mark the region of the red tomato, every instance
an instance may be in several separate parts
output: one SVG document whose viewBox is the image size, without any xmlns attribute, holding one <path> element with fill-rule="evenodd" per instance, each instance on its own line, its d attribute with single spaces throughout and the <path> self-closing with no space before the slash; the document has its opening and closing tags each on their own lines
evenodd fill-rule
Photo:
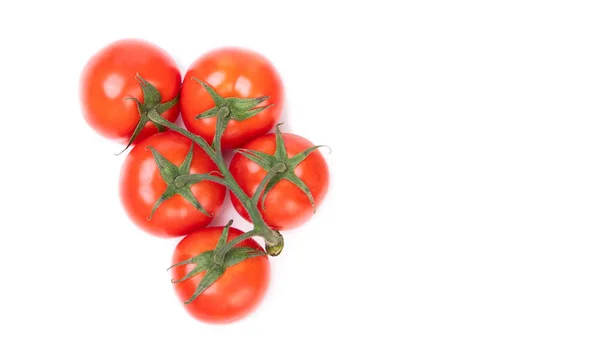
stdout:
<svg viewBox="0 0 600 346">
<path fill-rule="evenodd" d="M 193 77 L 206 83 L 213 87 L 221 97 L 251 98 L 270 96 L 258 106 L 274 105 L 243 121 L 230 120 L 222 139 L 222 148 L 237 148 L 252 139 L 268 132 L 277 122 L 280 118 L 283 110 L 284 94 L 282 82 L 278 73 L 274 67 L 267 59 L 256 53 L 248 50 L 236 48 L 223 48 L 208 53 L 196 60 L 188 70 L 184 79 L 181 94 L 181 109 L 183 122 L 188 130 L 202 137 L 211 144 L 215 133 L 216 117 L 195 120 L 196 116 L 214 107 L 215 103 L 203 86 L 191 78 Z"/>
<path fill-rule="evenodd" d="M 260 202 L 258 206 L 266 223 L 271 227 L 278 230 L 290 229 L 298 226 L 309 220 L 313 214 L 313 207 L 307 195 L 297 186 L 288 180 L 283 180 L 277 182 L 267 195 L 262 210 Z M 329 182 L 329 174 L 327 165 L 323 155 L 316 149 L 296 166 L 293 172 L 306 185 L 312 196 L 317 209 L 327 193 Z M 232 159 L 229 170 L 246 194 L 252 196 L 267 173 L 262 167 L 237 152 Z M 283 134 L 282 136 L 287 152 L 287 157 L 291 158 L 314 145 L 303 137 L 291 134 Z M 254 150 L 274 156 L 276 149 L 276 135 L 271 133 L 255 139 L 242 148 Z M 236 210 L 241 216 L 250 221 L 249 215 L 243 206 L 235 196 L 231 194 L 232 202 Z"/>
<path fill-rule="evenodd" d="M 162 49 L 150 43 L 140 40 L 127 39 L 114 42 L 101 50 L 90 59 L 83 71 L 81 78 L 81 99 L 84 116 L 89 125 L 97 132 L 105 137 L 117 140 L 124 143 L 129 140 L 140 120 L 140 115 L 135 101 L 127 98 L 133 97 L 144 103 L 142 90 L 135 76 L 138 74 L 157 89 L 162 97 L 161 102 L 166 102 L 176 97 L 180 91 L 181 83 L 181 74 L 175 61 Z M 148 121 L 137 138 L 137 142 L 158 131 L 156 126 Z M 176 121 L 179 113 L 179 106 L 175 105 L 163 113 L 163 117 L 171 121 Z"/>
<path fill-rule="evenodd" d="M 179 134 L 171 131 L 154 134 L 142 141 L 130 151 L 122 167 L 120 183 L 120 194 L 122 202 L 128 215 L 139 227 L 152 234 L 163 237 L 172 237 L 184 235 L 198 228 L 207 226 L 220 210 L 225 196 L 225 187 L 215 182 L 204 181 L 191 185 L 191 194 L 212 217 L 205 215 L 181 195 L 176 194 L 169 198 L 156 208 L 155 212 L 150 220 L 148 219 L 155 204 L 167 189 L 167 184 L 161 175 L 152 152 L 149 148 L 152 147 L 166 159 L 179 167 L 183 162 L 190 149 L 192 141 Z M 189 173 L 194 174 L 207 173 L 218 170 L 216 166 L 204 152 L 201 148 L 194 144 L 193 154 Z"/>
<path fill-rule="evenodd" d="M 263 299 L 266 293 L 270 279 L 270 264 L 267 256 L 260 256 L 245 260 L 226 269 L 224 274 L 205 291 L 189 304 L 184 304 L 185 308 L 192 316 L 201 321 L 215 323 L 227 323 L 241 319 L 253 311 Z M 186 260 L 206 251 L 214 250 L 223 229 L 222 227 L 214 227 L 199 230 L 188 235 L 177 245 L 172 260 L 173 264 Z M 187 301 L 194 293 L 205 273 L 201 273 L 182 282 L 173 284 L 179 299 L 183 302 Z M 194 268 L 194 263 L 171 268 L 173 281 L 183 277 Z M 259 244 L 251 238 L 238 243 L 235 247 L 250 247 L 258 250 L 262 250 Z M 239 230 L 232 227 L 229 231 L 228 241 L 243 233 Z"/>
</svg>

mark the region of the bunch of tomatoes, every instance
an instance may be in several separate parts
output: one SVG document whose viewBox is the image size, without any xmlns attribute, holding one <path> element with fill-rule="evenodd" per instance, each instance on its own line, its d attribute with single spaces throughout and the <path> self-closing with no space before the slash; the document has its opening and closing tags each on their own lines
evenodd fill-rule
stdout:
<svg viewBox="0 0 600 346">
<path fill-rule="evenodd" d="M 183 237 L 175 249 L 170 268 L 175 291 L 188 312 L 199 321 L 225 323 L 238 320 L 252 312 L 265 296 L 270 278 L 269 256 L 276 256 L 282 251 L 284 242 L 280 232 L 297 227 L 309 220 L 326 195 L 329 182 L 328 166 L 318 148 L 302 136 L 280 132 L 278 123 L 283 111 L 284 91 L 280 76 L 270 61 L 253 51 L 237 48 L 222 48 L 211 51 L 198 58 L 188 69 L 183 79 L 174 59 L 158 46 L 143 40 L 126 39 L 111 43 L 92 56 L 82 71 L 80 89 L 83 114 L 88 124 L 102 136 L 121 142 L 128 152 L 121 171 L 120 194 L 123 206 L 131 220 L 142 230 L 157 237 Z M 234 209 L 254 226 L 246 232 L 232 227 L 232 221 L 224 225 L 209 226 L 222 208 L 228 190 Z M 234 151 L 231 161 L 226 163 L 224 151 Z M 185 128 L 175 124 L 180 114 Z M 255 237 L 263 238 L 265 247 L 254 241 Z"/>
</svg>

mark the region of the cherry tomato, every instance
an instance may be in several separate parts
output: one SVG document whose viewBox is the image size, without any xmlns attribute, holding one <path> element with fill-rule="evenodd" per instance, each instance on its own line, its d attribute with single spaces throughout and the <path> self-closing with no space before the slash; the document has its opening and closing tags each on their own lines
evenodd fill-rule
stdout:
<svg viewBox="0 0 600 346">
<path fill-rule="evenodd" d="M 208 53 L 195 61 L 188 70 L 184 79 L 181 94 L 181 109 L 183 122 L 188 130 L 202 137 L 211 144 L 215 133 L 216 117 L 196 120 L 196 116 L 214 107 L 215 103 L 203 86 L 193 78 L 200 80 L 213 87 L 218 94 L 223 97 L 250 98 L 269 96 L 267 100 L 257 106 L 274 105 L 243 121 L 230 120 L 222 138 L 222 148 L 237 148 L 252 139 L 268 132 L 278 121 L 281 117 L 284 99 L 284 92 L 281 79 L 275 68 L 267 59 L 252 51 L 238 48 L 222 48 Z"/>
<path fill-rule="evenodd" d="M 184 235 L 198 228 L 207 226 L 220 210 L 224 199 L 226 190 L 224 186 L 214 182 L 204 181 L 188 186 L 186 191 L 180 190 L 189 197 L 196 199 L 200 204 L 211 216 L 207 216 L 196 208 L 190 201 L 180 194 L 175 194 L 160 204 L 152 215 L 156 203 L 167 190 L 167 185 L 155 160 L 152 148 L 175 166 L 181 166 L 190 150 L 192 141 L 179 134 L 171 131 L 154 134 L 142 141 L 130 151 L 122 167 L 120 183 L 120 194 L 122 202 L 129 217 L 141 228 L 151 234 L 163 237 L 172 237 Z M 209 173 L 217 170 L 216 166 L 199 146 L 194 145 L 189 174 Z"/>
<path fill-rule="evenodd" d="M 277 182 L 267 194 L 264 203 L 264 210 L 259 202 L 258 206 L 266 223 L 271 227 L 278 230 L 284 230 L 294 228 L 309 220 L 313 214 L 313 206 L 307 194 L 286 178 Z M 314 206 L 316 210 L 325 197 L 329 184 L 329 174 L 327 165 L 323 155 L 318 151 L 313 151 L 293 169 L 294 175 L 306 185 L 314 200 Z M 232 159 L 229 167 L 232 174 L 246 194 L 252 196 L 267 173 L 265 169 L 238 152 Z M 287 157 L 290 158 L 314 146 L 311 142 L 304 138 L 293 134 L 283 134 L 282 138 L 287 152 Z M 271 133 L 257 138 L 245 145 L 243 149 L 255 150 L 270 155 L 274 155 L 276 150 L 276 135 Z M 231 200 L 236 210 L 241 216 L 250 221 L 248 213 L 237 198 L 231 193 Z"/>
<path fill-rule="evenodd" d="M 218 323 L 227 323 L 241 319 L 253 311 L 263 299 L 267 291 L 270 278 L 270 264 L 267 256 L 261 256 L 247 259 L 226 269 L 224 274 L 204 292 L 188 304 L 184 304 L 186 310 L 195 318 L 203 322 Z M 213 227 L 211 228 L 201 229 L 186 236 L 176 247 L 172 261 L 174 265 L 206 251 L 214 250 L 222 231 L 223 227 Z M 194 293 L 205 273 L 201 273 L 184 281 L 173 284 L 180 301 L 185 303 Z M 194 263 L 175 267 L 171 270 L 173 280 L 181 279 L 195 267 Z M 239 243 L 235 247 L 250 247 L 258 250 L 262 250 L 259 244 L 252 239 L 247 239 Z M 243 233 L 239 230 L 232 227 L 229 231 L 228 241 Z"/>
<path fill-rule="evenodd" d="M 105 47 L 93 56 L 86 65 L 82 73 L 80 83 L 80 95 L 84 116 L 88 124 L 98 133 L 108 138 L 117 140 L 124 143 L 129 140 L 140 120 L 140 115 L 136 102 L 132 98 L 145 102 L 140 84 L 136 78 L 137 74 L 156 88 L 160 94 L 163 103 L 173 99 L 178 95 L 181 87 L 181 75 L 176 63 L 164 50 L 150 43 L 141 40 L 127 39 L 114 42 Z M 154 124 L 147 122 L 136 139 L 136 143 L 158 131 Z M 174 105 L 161 115 L 171 121 L 175 121 L 179 113 L 179 105 Z"/>
</svg>

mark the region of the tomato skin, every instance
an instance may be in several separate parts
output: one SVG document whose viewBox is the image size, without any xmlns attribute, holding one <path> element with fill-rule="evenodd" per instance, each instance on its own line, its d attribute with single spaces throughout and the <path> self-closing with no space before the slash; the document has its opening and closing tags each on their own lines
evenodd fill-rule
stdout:
<svg viewBox="0 0 600 346">
<path fill-rule="evenodd" d="M 189 68 L 184 79 L 181 94 L 181 109 L 183 122 L 188 130 L 204 138 L 207 142 L 212 143 L 216 125 L 216 117 L 196 120 L 196 116 L 213 107 L 214 103 L 207 91 L 197 82 L 191 79 L 194 77 L 210 85 L 223 97 L 253 98 L 267 95 L 271 97 L 257 107 L 261 107 L 270 104 L 275 105 L 243 121 L 230 120 L 222 139 L 222 147 L 226 149 L 237 148 L 252 139 L 268 132 L 280 120 L 283 108 L 284 92 L 282 81 L 274 66 L 264 57 L 250 50 L 229 47 L 212 51 L 197 59 Z"/>
<path fill-rule="evenodd" d="M 207 226 L 218 213 L 222 206 L 226 191 L 225 187 L 217 183 L 205 181 L 193 185 L 191 191 L 208 213 L 212 213 L 213 217 L 208 216 L 195 209 L 192 204 L 179 195 L 175 195 L 160 205 L 150 220 L 147 220 L 155 203 L 163 193 L 167 186 L 162 177 L 151 152 L 147 147 L 152 146 L 168 160 L 178 166 L 182 163 L 191 146 L 192 141 L 177 133 L 169 131 L 153 135 L 142 141 L 130 151 L 122 167 L 120 181 L 120 197 L 127 214 L 135 224 L 150 234 L 161 237 L 174 237 L 184 235 L 198 228 Z M 199 146 L 195 144 L 190 174 L 205 173 L 218 170 L 216 166 Z"/>
<path fill-rule="evenodd" d="M 309 199 L 297 186 L 286 180 L 281 180 L 268 194 L 264 203 L 265 209 L 261 210 L 259 202 L 259 209 L 266 223 L 271 227 L 278 230 L 283 230 L 295 228 L 309 220 L 313 214 L 313 209 Z M 317 209 L 323 200 L 327 192 L 329 184 L 329 173 L 327 164 L 322 154 L 316 149 L 310 155 L 295 168 L 294 172 L 307 186 L 311 192 Z M 252 196 L 267 173 L 266 171 L 255 163 L 238 153 L 232 159 L 229 169 L 234 177 L 246 194 Z M 289 158 L 309 148 L 314 146 L 310 141 L 297 135 L 284 133 L 283 138 Z M 255 139 L 247 144 L 242 148 L 256 150 L 271 155 L 275 154 L 275 134 L 270 133 Z M 246 220 L 250 221 L 250 217 L 241 203 L 234 195 L 230 194 L 233 205 L 237 212 Z"/>
<path fill-rule="evenodd" d="M 263 299 L 268 289 L 270 278 L 270 266 L 268 256 L 258 256 L 243 261 L 227 269 L 223 275 L 205 291 L 189 304 L 184 304 L 185 309 L 195 318 L 203 322 L 216 323 L 228 323 L 236 321 L 250 314 L 259 304 Z M 173 254 L 172 263 L 178 263 L 206 251 L 213 250 L 222 232 L 223 227 L 210 227 L 212 228 L 201 229 L 186 236 L 177 246 Z M 185 281 L 173 284 L 176 292 L 181 302 L 186 302 L 192 295 L 205 273 L 201 273 Z M 181 278 L 194 268 L 194 263 L 171 268 L 172 278 L 176 280 Z M 252 239 L 246 239 L 235 247 L 251 247 L 258 250 L 263 250 L 257 242 Z M 244 232 L 232 227 L 230 227 L 228 241 Z"/>
<path fill-rule="evenodd" d="M 132 96 L 143 103 L 143 96 L 142 89 L 134 77 L 138 74 L 156 87 L 162 96 L 162 102 L 169 101 L 178 95 L 181 87 L 181 74 L 175 61 L 163 50 L 157 46 L 146 41 L 133 39 L 124 39 L 109 44 L 94 55 L 87 63 L 82 73 L 80 81 L 80 98 L 83 112 L 86 122 L 98 133 L 105 137 L 125 143 L 129 140 L 140 118 L 135 101 L 125 99 Z M 153 124 L 148 122 L 137 138 L 136 143 L 157 132 L 157 128 Z M 164 112 L 162 116 L 172 122 L 176 120 L 179 114 L 179 104 Z"/>
</svg>

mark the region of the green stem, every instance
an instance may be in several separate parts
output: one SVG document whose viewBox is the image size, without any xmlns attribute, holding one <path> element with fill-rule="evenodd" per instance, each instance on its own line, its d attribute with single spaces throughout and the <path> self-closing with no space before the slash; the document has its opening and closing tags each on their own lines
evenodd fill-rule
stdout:
<svg viewBox="0 0 600 346">
<path fill-rule="evenodd" d="M 176 178 L 174 182 L 177 187 L 182 187 L 187 184 L 190 183 L 194 184 L 206 180 L 216 182 L 225 186 L 226 186 L 226 181 L 220 177 L 209 174 L 190 174 L 186 175 L 181 175 Z"/>
<path fill-rule="evenodd" d="M 225 179 L 228 183 L 227 185 L 232 193 L 238 198 L 248 213 L 254 226 L 255 230 L 259 232 L 257 235 L 264 238 L 268 246 L 273 246 L 283 243 L 283 239 L 279 232 L 272 230 L 265 222 L 257 206 L 247 194 L 243 191 L 227 168 L 223 162 L 223 167 L 218 166 Z M 234 184 L 228 184 L 233 180 Z"/>
<path fill-rule="evenodd" d="M 215 150 L 202 138 L 182 128 L 162 117 L 154 114 L 148 114 L 149 119 L 155 123 L 166 127 L 185 136 L 201 147 L 215 164 L 223 176 L 221 180 L 230 190 L 240 201 L 247 211 L 254 225 L 255 235 L 265 239 L 266 246 L 266 250 L 269 255 L 275 256 L 279 254 L 283 248 L 283 238 L 279 232 L 271 229 L 265 222 L 256 204 L 241 188 L 229 170 L 222 155 L 220 141 L 222 135 L 226 126 L 221 122 L 221 127 L 216 129 L 215 140 L 218 140 L 219 144 L 215 144 Z M 224 121 L 227 113 L 220 108 L 219 113 L 220 118 Z M 178 178 L 180 184 L 187 179 L 193 180 L 193 178 L 187 178 L 184 176 Z M 214 177 L 206 180 L 212 180 L 219 177 Z"/>
<path fill-rule="evenodd" d="M 212 147 L 201 137 L 192 133 L 185 129 L 180 127 L 164 118 L 153 114 L 149 114 L 149 119 L 155 123 L 166 127 L 170 129 L 183 135 L 191 140 L 202 148 L 212 161 L 216 163 L 216 154 Z"/>
<path fill-rule="evenodd" d="M 226 118 L 229 116 L 230 112 L 229 107 L 225 106 L 220 108 L 217 114 L 217 121 L 215 129 L 215 134 L 213 142 L 213 146 L 218 160 L 220 161 L 224 161 L 221 145 L 221 139 L 224 132 L 226 128 L 227 124 Z"/>
<path fill-rule="evenodd" d="M 220 249 L 215 252 L 214 257 L 214 261 L 218 264 L 223 264 L 225 256 L 233 247 L 241 242 L 254 236 L 258 236 L 259 235 L 257 230 L 251 230 L 251 231 L 244 233 L 233 239 L 227 243 Z"/>
<path fill-rule="evenodd" d="M 281 163 L 276 163 L 271 169 L 263 179 L 259 185 L 251 199 L 253 204 L 254 205 L 258 205 L 258 202 L 260 198 L 260 196 L 265 187 L 272 178 L 277 174 L 283 172 L 286 168 L 285 164 Z"/>
</svg>

